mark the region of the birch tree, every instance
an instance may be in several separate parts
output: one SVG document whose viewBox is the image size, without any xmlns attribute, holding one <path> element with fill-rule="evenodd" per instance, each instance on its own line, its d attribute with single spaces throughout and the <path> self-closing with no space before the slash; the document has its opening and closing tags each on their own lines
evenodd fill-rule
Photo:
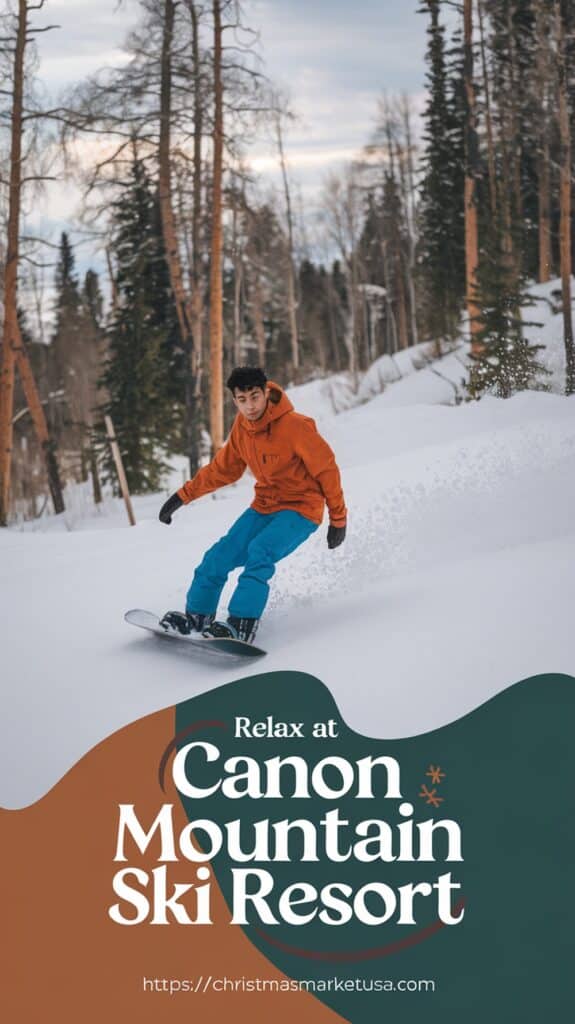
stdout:
<svg viewBox="0 0 575 1024">
<path fill-rule="evenodd" d="M 44 455 L 49 485 L 56 514 L 65 509 L 54 447 L 49 435 L 45 416 L 21 333 L 18 317 L 18 281 L 20 250 L 20 229 L 22 189 L 28 182 L 41 180 L 41 176 L 24 174 L 23 138 L 27 120 L 35 120 L 39 115 L 25 108 L 26 52 L 38 32 L 49 30 L 32 28 L 29 18 L 31 12 L 42 9 L 45 0 L 32 4 L 25 0 L 18 0 L 14 33 L 5 38 L 2 53 L 10 55 L 12 62 L 11 88 L 7 90 L 10 101 L 10 158 L 8 187 L 8 216 L 6 254 L 4 269 L 2 348 L 2 365 L 0 377 L 0 525 L 6 525 L 8 520 L 11 476 L 15 371 L 17 367 L 36 432 Z"/>
<path fill-rule="evenodd" d="M 465 137 L 465 174 L 464 197 L 465 225 L 466 302 L 473 350 L 477 351 L 478 345 L 475 339 L 480 330 L 480 312 L 475 298 L 477 286 L 477 271 L 479 260 L 476 180 L 478 157 L 478 143 L 476 123 L 473 42 L 473 0 L 464 0 L 463 12 L 464 26 L 464 81 L 466 104 Z"/>
<path fill-rule="evenodd" d="M 217 451 L 224 443 L 223 386 L 223 330 L 222 243 L 222 191 L 224 130 L 223 107 L 222 52 L 222 0 L 213 0 L 213 82 L 214 112 L 212 136 L 212 226 L 210 256 L 210 299 L 209 322 L 210 370 L 210 430 L 213 451 Z"/>
<path fill-rule="evenodd" d="M 297 313 L 296 287 L 294 257 L 294 221 L 290 185 L 284 143 L 284 123 L 291 117 L 286 104 L 276 93 L 273 113 L 277 148 L 282 180 L 285 209 L 286 239 L 286 272 L 288 315 L 291 347 L 291 362 L 296 377 L 300 364 Z"/>
<path fill-rule="evenodd" d="M 555 26 L 557 57 L 559 122 L 561 148 L 560 177 L 560 254 L 564 341 L 566 364 L 566 375 L 565 388 L 566 394 L 575 394 L 575 352 L 573 328 L 571 281 L 572 259 L 571 251 L 572 167 L 571 122 L 570 116 L 565 55 L 565 26 L 567 19 L 567 7 L 563 0 L 555 0 Z"/>
</svg>

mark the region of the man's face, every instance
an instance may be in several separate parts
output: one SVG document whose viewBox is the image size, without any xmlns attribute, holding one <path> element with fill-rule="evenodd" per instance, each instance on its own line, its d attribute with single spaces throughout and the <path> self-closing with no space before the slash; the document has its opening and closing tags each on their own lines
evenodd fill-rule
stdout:
<svg viewBox="0 0 575 1024">
<path fill-rule="evenodd" d="M 265 390 L 260 387 L 253 387 L 246 390 L 240 390 L 236 388 L 234 392 L 233 399 L 235 405 L 239 412 L 249 421 L 256 421 L 262 416 L 266 408 L 267 400 L 267 395 Z"/>
</svg>

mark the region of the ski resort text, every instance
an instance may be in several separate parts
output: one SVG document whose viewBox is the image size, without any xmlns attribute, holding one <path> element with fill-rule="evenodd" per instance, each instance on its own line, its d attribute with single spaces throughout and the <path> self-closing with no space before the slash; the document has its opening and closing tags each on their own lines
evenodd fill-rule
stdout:
<svg viewBox="0 0 575 1024">
<path fill-rule="evenodd" d="M 164 802 L 153 819 L 144 820 L 133 804 L 119 803 L 115 861 L 120 866 L 113 878 L 113 892 L 119 900 L 107 909 L 112 922 L 126 926 L 142 924 L 212 925 L 212 882 L 224 886 L 220 870 L 229 872 L 231 924 L 272 926 L 281 922 L 300 927 L 317 919 L 327 926 L 340 926 L 354 920 L 368 926 L 426 924 L 437 919 L 444 925 L 458 925 L 464 918 L 461 884 L 447 871 L 416 881 L 393 884 L 395 864 L 421 865 L 444 864 L 463 863 L 461 826 L 453 819 L 414 821 L 415 806 L 402 796 L 400 763 L 390 756 L 364 757 L 353 762 L 341 756 L 329 756 L 312 763 L 302 756 L 271 757 L 262 761 L 245 754 L 224 759 L 216 744 L 196 740 L 183 746 L 173 759 L 172 780 L 184 803 L 225 798 L 241 815 L 222 823 L 207 817 L 192 817 L 182 829 L 177 823 L 182 808 L 172 803 Z M 310 800 L 310 815 L 291 819 L 264 817 L 252 821 L 245 807 L 254 800 L 281 800 Z M 350 795 L 363 815 L 366 804 L 354 801 L 376 801 L 379 806 L 372 817 L 353 820 L 336 803 Z M 321 885 L 289 876 L 290 864 L 321 865 Z M 185 860 L 194 868 L 194 878 L 185 884 L 169 879 L 170 865 Z M 330 865 L 339 865 L 340 878 L 329 879 L 325 872 Z M 382 818 L 382 805 L 392 813 Z M 374 874 L 379 863 L 386 872 Z M 276 874 L 263 865 L 276 865 Z"/>
</svg>

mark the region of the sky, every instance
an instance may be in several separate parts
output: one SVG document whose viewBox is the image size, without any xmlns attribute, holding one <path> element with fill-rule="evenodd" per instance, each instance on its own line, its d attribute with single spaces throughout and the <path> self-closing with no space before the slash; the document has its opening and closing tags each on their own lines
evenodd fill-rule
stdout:
<svg viewBox="0 0 575 1024">
<path fill-rule="evenodd" d="M 377 100 L 383 93 L 410 92 L 420 108 L 424 93 L 426 30 L 426 16 L 417 13 L 418 0 L 244 0 L 245 21 L 259 33 L 259 49 L 268 75 L 287 92 L 297 117 L 285 139 L 292 183 L 312 207 L 328 172 L 338 169 L 360 151 L 373 130 Z M 123 62 L 122 41 L 138 18 L 138 0 L 49 0 L 34 17 L 34 25 L 58 24 L 61 28 L 37 36 L 40 60 L 38 76 L 49 95 L 54 99 L 60 90 L 102 67 Z M 50 184 L 43 199 L 34 206 L 26 226 L 56 241 L 62 227 L 72 228 L 81 195 L 69 183 Z M 250 164 L 269 185 L 278 182 L 277 156 L 270 140 L 260 139 L 249 149 Z M 85 242 L 77 251 L 80 267 L 90 258 L 89 245 Z"/>
</svg>

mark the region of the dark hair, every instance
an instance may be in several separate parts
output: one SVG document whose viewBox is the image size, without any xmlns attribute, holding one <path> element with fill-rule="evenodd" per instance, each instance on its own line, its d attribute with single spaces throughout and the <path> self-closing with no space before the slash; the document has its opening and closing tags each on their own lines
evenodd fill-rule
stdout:
<svg viewBox="0 0 575 1024">
<path fill-rule="evenodd" d="M 246 391 L 255 387 L 264 390 L 267 383 L 267 378 L 265 372 L 259 367 L 241 366 L 233 369 L 233 370 L 227 381 L 227 386 L 233 395 L 236 388 L 241 391 Z"/>
</svg>

